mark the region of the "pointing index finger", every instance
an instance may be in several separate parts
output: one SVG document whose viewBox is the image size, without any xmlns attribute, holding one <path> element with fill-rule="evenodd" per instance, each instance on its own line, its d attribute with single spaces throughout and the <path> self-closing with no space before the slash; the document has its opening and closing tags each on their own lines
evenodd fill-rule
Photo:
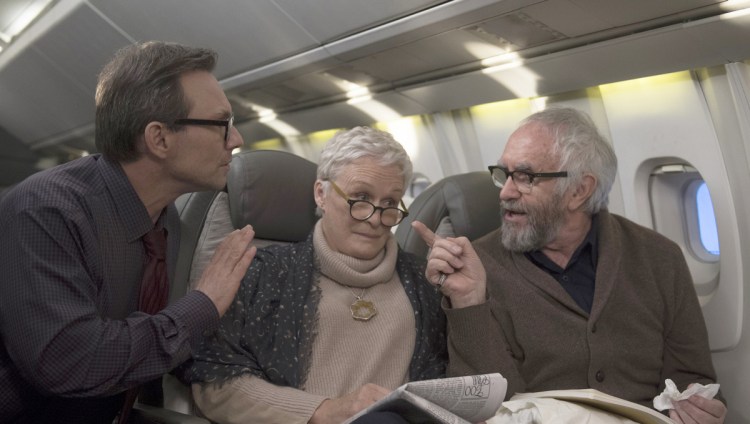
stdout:
<svg viewBox="0 0 750 424">
<path fill-rule="evenodd" d="M 427 244 L 429 248 L 432 248 L 435 241 L 438 238 L 434 232 L 429 229 L 429 228 L 419 221 L 414 220 L 411 224 L 414 229 L 417 233 L 423 240 Z"/>
</svg>

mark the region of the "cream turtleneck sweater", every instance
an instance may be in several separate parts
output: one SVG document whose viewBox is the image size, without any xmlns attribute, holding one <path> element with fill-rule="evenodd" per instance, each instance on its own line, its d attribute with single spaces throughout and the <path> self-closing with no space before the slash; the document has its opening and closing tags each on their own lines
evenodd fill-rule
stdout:
<svg viewBox="0 0 750 424">
<path fill-rule="evenodd" d="M 219 387 L 213 385 L 193 386 L 193 396 L 201 411 L 212 420 L 223 423 L 306 423 L 323 400 L 342 396 L 353 391 L 367 383 L 373 383 L 393 389 L 408 381 L 408 370 L 415 343 L 415 323 L 413 309 L 404 291 L 395 268 L 397 256 L 397 244 L 392 234 L 383 252 L 370 260 L 361 260 L 330 250 L 319 222 L 314 229 L 313 242 L 320 273 L 317 285 L 322 294 L 318 309 L 319 320 L 312 350 L 311 363 L 304 390 L 274 385 L 254 376 L 245 375 Z M 350 307 L 358 296 L 374 304 L 377 314 L 368 321 L 353 320 Z"/>
<path fill-rule="evenodd" d="M 397 256 L 397 244 L 395 237 L 391 234 L 384 250 L 372 260 L 361 260 L 330 250 L 323 235 L 322 226 L 316 225 L 313 241 L 321 272 L 319 283 L 322 294 L 318 309 L 319 317 L 318 333 L 313 344 L 310 370 L 305 387 L 306 391 L 333 397 L 344 395 L 369 382 L 393 389 L 408 381 L 408 369 L 415 342 L 415 325 L 413 309 L 403 289 L 395 269 Z M 350 306 L 356 299 L 360 295 L 364 300 L 372 302 L 378 313 L 368 321 L 359 321 L 352 318 Z"/>
</svg>

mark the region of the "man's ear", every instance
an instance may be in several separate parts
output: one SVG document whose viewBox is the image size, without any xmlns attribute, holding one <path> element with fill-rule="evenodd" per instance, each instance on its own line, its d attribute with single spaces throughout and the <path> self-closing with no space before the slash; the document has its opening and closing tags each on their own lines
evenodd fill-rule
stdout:
<svg viewBox="0 0 750 424">
<path fill-rule="evenodd" d="M 568 206 L 571 211 L 577 210 L 583 206 L 593 194 L 598 182 L 594 176 L 590 174 L 585 174 L 579 183 L 574 189 L 569 201 Z"/>
<path fill-rule="evenodd" d="M 169 130 L 163 122 L 153 121 L 148 123 L 144 131 L 144 152 L 162 158 L 166 157 L 169 146 L 171 142 L 172 131 Z"/>
</svg>

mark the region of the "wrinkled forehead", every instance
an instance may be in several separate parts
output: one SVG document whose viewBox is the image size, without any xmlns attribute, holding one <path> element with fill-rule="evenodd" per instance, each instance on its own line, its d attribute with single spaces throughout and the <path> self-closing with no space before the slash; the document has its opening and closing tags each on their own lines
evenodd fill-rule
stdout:
<svg viewBox="0 0 750 424">
<path fill-rule="evenodd" d="M 509 138 L 499 162 L 500 165 L 512 170 L 529 170 L 537 172 L 547 171 L 556 169 L 559 163 L 559 157 L 553 150 L 553 137 L 546 129 L 534 124 L 528 124 L 515 130 Z"/>
</svg>

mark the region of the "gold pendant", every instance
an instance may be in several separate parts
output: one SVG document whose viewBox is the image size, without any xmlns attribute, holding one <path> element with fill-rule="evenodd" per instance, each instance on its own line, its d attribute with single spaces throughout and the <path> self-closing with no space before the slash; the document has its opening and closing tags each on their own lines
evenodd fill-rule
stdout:
<svg viewBox="0 0 750 424">
<path fill-rule="evenodd" d="M 377 311 L 373 303 L 369 301 L 361 299 L 357 299 L 350 307 L 353 319 L 363 321 L 367 321 L 377 314 Z"/>
</svg>

